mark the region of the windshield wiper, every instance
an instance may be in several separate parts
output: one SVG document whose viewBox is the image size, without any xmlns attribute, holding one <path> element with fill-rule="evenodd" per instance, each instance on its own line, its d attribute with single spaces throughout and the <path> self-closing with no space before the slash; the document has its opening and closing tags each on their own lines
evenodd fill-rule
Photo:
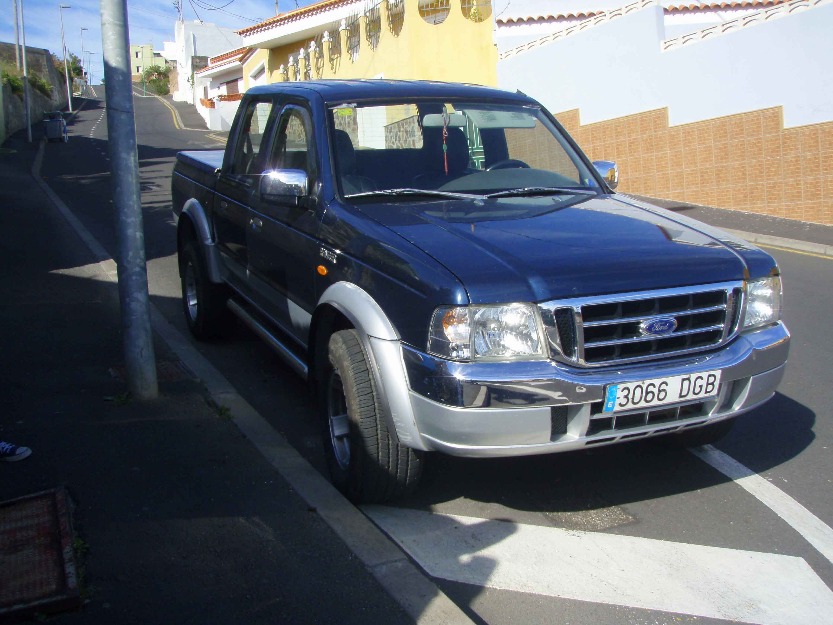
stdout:
<svg viewBox="0 0 833 625">
<path fill-rule="evenodd" d="M 399 188 L 395 189 L 390 189 L 370 191 L 346 195 L 350 198 L 372 197 L 379 196 L 392 197 L 423 196 L 450 199 L 470 200 L 475 199 L 483 200 L 485 196 L 474 194 L 449 192 L 445 191 L 420 189 L 416 188 Z"/>
<path fill-rule="evenodd" d="M 596 195 L 598 192 L 585 189 L 579 189 L 567 187 L 525 187 L 492 193 L 485 196 L 487 198 L 493 198 L 527 196 L 559 195 L 563 194 L 574 195 Z"/>
</svg>

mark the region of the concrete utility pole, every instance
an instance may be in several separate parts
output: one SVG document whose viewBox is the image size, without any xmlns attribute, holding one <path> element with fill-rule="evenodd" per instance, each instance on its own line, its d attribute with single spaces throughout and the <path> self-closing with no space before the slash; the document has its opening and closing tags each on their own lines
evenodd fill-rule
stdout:
<svg viewBox="0 0 833 625">
<path fill-rule="evenodd" d="M 13 5 L 14 9 L 15 31 L 15 48 L 16 66 L 19 71 L 21 68 L 20 45 L 20 41 L 19 22 L 20 20 L 18 12 L 18 0 L 12 0 Z"/>
<path fill-rule="evenodd" d="M 72 90 L 68 72 L 67 55 L 67 50 L 64 35 L 64 29 L 62 13 L 63 9 L 71 9 L 70 5 L 59 4 L 59 10 L 61 26 L 61 33 L 65 70 L 65 77 L 67 84 L 68 108 L 69 113 L 73 113 L 72 102 Z"/>
<path fill-rule="evenodd" d="M 101 0 L 102 40 L 106 86 L 106 103 L 109 149 L 114 206 L 117 214 L 117 254 L 118 278 L 128 391 L 141 401 L 158 397 L 158 385 L 149 310 L 149 300 L 137 148 L 130 67 L 127 10 L 127 0 Z"/>
<path fill-rule="evenodd" d="M 22 35 L 22 46 L 24 89 L 24 98 L 25 116 L 27 131 L 28 142 L 32 143 L 31 116 L 31 112 L 30 108 L 31 104 L 30 91 L 30 87 L 28 79 L 28 72 L 26 48 L 25 30 L 24 9 L 22 0 L 21 0 L 20 9 L 20 19 Z"/>
</svg>

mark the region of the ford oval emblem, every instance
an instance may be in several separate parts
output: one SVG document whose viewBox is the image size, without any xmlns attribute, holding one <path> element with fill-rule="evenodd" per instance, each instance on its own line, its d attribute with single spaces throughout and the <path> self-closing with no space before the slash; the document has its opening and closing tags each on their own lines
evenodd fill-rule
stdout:
<svg viewBox="0 0 833 625">
<path fill-rule="evenodd" d="M 650 335 L 655 336 L 666 336 L 672 334 L 677 327 L 678 323 L 676 319 L 671 317 L 657 317 L 641 322 L 639 328 L 642 335 L 646 336 Z"/>
</svg>

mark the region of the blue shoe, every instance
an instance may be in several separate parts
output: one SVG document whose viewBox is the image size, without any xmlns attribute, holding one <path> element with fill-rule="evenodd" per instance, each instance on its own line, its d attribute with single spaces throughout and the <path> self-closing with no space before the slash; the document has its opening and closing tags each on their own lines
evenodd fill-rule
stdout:
<svg viewBox="0 0 833 625">
<path fill-rule="evenodd" d="M 6 442 L 0 441 L 0 460 L 5 461 L 18 461 L 26 458 L 32 453 L 30 448 L 21 446 L 17 446 Z"/>
</svg>

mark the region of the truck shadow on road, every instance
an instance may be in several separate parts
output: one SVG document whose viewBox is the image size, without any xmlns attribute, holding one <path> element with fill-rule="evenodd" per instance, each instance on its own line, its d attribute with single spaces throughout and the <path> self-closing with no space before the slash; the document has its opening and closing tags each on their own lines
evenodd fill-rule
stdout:
<svg viewBox="0 0 833 625">
<path fill-rule="evenodd" d="M 558 525 L 573 525 L 577 529 L 602 529 L 606 526 L 628 524 L 631 520 L 626 512 L 614 511 L 615 507 L 701 490 L 727 483 L 729 479 L 664 436 L 625 444 L 560 454 L 501 459 L 468 459 L 437 455 L 430 455 L 420 490 L 401 504 L 410 508 L 431 509 L 439 505 L 462 500 L 478 503 L 491 503 L 517 511 L 542 512 Z M 775 397 L 762 407 L 739 417 L 732 432 L 716 446 L 756 472 L 765 472 L 801 454 L 814 439 L 815 413 L 784 394 L 776 393 Z"/>
</svg>

